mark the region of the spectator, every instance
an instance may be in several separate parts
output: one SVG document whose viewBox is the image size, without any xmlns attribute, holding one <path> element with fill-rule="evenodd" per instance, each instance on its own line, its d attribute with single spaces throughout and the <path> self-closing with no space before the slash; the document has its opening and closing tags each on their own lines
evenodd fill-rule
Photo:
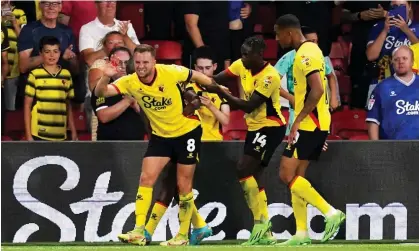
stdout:
<svg viewBox="0 0 419 251">
<path fill-rule="evenodd" d="M 2 92 L 3 90 L 3 83 L 5 80 L 7 75 L 8 75 L 10 68 L 9 69 L 8 58 L 8 52 L 10 48 L 10 44 L 8 36 L 8 33 L 5 26 L 2 25 L 1 28 L 1 75 L 1 82 Z"/>
<path fill-rule="evenodd" d="M 43 58 L 40 54 L 39 47 L 40 39 L 45 36 L 55 36 L 60 42 L 60 46 L 61 56 L 58 63 L 62 67 L 75 74 L 78 72 L 78 64 L 77 57 L 73 50 L 75 47 L 75 42 L 73 34 L 71 30 L 68 26 L 58 23 L 57 22 L 58 15 L 61 9 L 61 1 L 47 0 L 40 1 L 40 7 L 42 12 L 42 16 L 40 20 L 29 23 L 23 27 L 18 38 L 19 64 L 20 72 L 26 74 L 22 77 L 26 78 L 29 71 L 37 67 L 43 63 Z M 25 91 L 24 80 L 23 83 L 19 83 L 16 100 L 16 108 L 21 107 L 23 103 L 24 93 Z"/>
<path fill-rule="evenodd" d="M 19 55 L 17 51 L 17 38 L 19 35 L 22 27 L 27 23 L 26 16 L 24 11 L 15 7 L 12 2 L 2 1 L 2 12 L 5 16 L 1 18 L 6 21 L 2 24 L 7 28 L 7 33 L 9 40 L 10 49 L 8 55 L 8 59 L 10 71 L 4 84 L 5 98 L 5 104 L 7 110 L 15 110 L 15 104 L 17 89 L 19 82 L 20 71 L 19 70 Z"/>
<path fill-rule="evenodd" d="M 323 53 L 323 55 L 329 55 L 330 53 L 332 41 L 331 37 L 332 17 L 332 9 L 334 6 L 334 2 L 330 1 L 275 1 L 276 5 L 276 13 L 277 17 L 281 16 L 285 14 L 293 14 L 299 19 L 302 26 L 309 26 L 317 31 L 319 37 L 321 38 L 319 42 L 319 46 Z M 278 54 L 278 58 L 280 58 L 290 50 L 283 50 L 279 45 Z"/>
<path fill-rule="evenodd" d="M 413 20 L 413 12 L 411 2 L 403 1 L 392 1 L 391 4 L 392 8 L 387 15 L 385 21 L 382 21 L 374 25 L 371 31 L 366 53 L 368 60 L 377 62 L 378 68 L 377 74 L 372 81 L 368 95 L 370 95 L 375 86 L 384 79 L 392 75 L 393 70 L 391 67 L 391 59 L 390 59 L 392 51 L 402 45 L 410 45 L 419 42 L 418 36 L 419 34 L 419 23 L 414 21 Z M 398 10 L 403 10 L 404 7 L 406 10 L 406 20 L 400 15 L 393 17 L 390 16 L 393 11 L 398 13 Z"/>
<path fill-rule="evenodd" d="M 111 31 L 104 37 L 101 43 L 103 46 L 102 48 L 107 56 L 105 58 L 96 60 L 90 68 L 89 67 L 88 75 L 89 91 L 93 91 L 94 88 L 99 80 L 103 75 L 102 69 L 101 71 L 102 66 L 106 64 L 107 60 L 106 60 L 112 50 L 116 47 L 120 47 L 125 46 L 124 39 L 123 41 L 123 36 L 120 32 L 116 31 Z M 92 135 L 92 141 L 96 141 L 96 134 L 98 125 L 98 121 L 95 113 L 90 115 L 90 112 L 89 115 L 90 119 L 87 119 L 92 122 L 88 126 L 91 127 Z"/>
<path fill-rule="evenodd" d="M 364 108 L 368 93 L 368 88 L 371 81 L 371 77 L 368 70 L 374 67 L 367 67 L 368 60 L 365 52 L 368 40 L 368 36 L 372 27 L 378 21 L 376 20 L 384 19 L 387 14 L 387 10 L 389 6 L 390 1 L 339 1 L 338 5 L 343 2 L 343 12 L 340 20 L 344 23 L 351 23 L 352 25 L 351 31 L 352 43 L 351 56 L 350 54 L 351 61 L 348 70 L 352 85 L 351 100 L 351 107 Z M 368 64 L 368 66 L 372 66 L 372 64 Z"/>
<path fill-rule="evenodd" d="M 82 26 L 80 30 L 79 48 L 84 60 L 89 67 L 98 59 L 106 58 L 106 54 L 101 45 L 100 42 L 107 33 L 111 31 L 120 31 L 124 37 L 124 41 L 127 47 L 132 51 L 139 43 L 137 36 L 130 21 L 120 21 L 115 18 L 117 1 L 96 1 L 97 17 L 92 21 Z"/>
<path fill-rule="evenodd" d="M 368 106 L 368 115 L 366 120 L 368 123 L 368 132 L 371 140 L 385 139 L 392 140 L 419 140 L 419 77 L 413 73 L 413 51 L 408 47 L 403 45 L 393 51 L 392 60 L 393 68 L 395 72 L 394 76 L 385 79 L 376 87 L 370 98 Z"/>
<path fill-rule="evenodd" d="M 4 88 L 3 83 L 9 71 L 8 57 L 9 43 L 8 37 L 7 35 L 7 31 L 3 25 L 1 27 L 1 99 L 2 101 L 1 108 L 2 129 L 2 135 L 4 130 L 5 114 L 6 110 L 4 94 Z"/>
<path fill-rule="evenodd" d="M 137 36 L 130 21 L 120 21 L 115 18 L 117 1 L 96 1 L 97 16 L 94 20 L 82 26 L 80 30 L 79 45 L 79 49 L 83 59 L 87 66 L 91 67 L 96 60 L 105 58 L 107 56 L 106 52 L 101 43 L 106 34 L 112 31 L 119 31 L 123 36 L 123 40 L 126 47 L 133 51 L 134 49 L 139 43 Z M 91 105 L 91 93 L 88 85 L 89 81 L 86 78 L 86 86 L 87 90 L 85 98 L 85 106 L 84 106 L 87 117 L 88 128 L 91 129 L 91 121 L 93 113 Z"/>
<path fill-rule="evenodd" d="M 96 97 L 92 91 L 92 107 L 99 120 L 97 135 L 97 140 L 143 140 L 144 138 L 145 132 L 143 120 L 141 119 L 139 106 L 135 99 L 128 95 L 117 95 L 112 97 L 100 98 Z M 128 69 L 133 67 L 126 67 L 132 63 L 132 56 L 130 50 L 124 47 L 115 47 L 110 53 L 110 61 L 118 65 L 118 73 L 112 78 L 112 82 L 132 72 L 127 72 Z"/>
<path fill-rule="evenodd" d="M 230 46 L 228 46 L 230 42 L 229 25 L 229 7 L 228 2 L 223 2 L 215 1 L 211 2 L 205 1 L 193 2 L 182 3 L 182 10 L 184 17 L 187 34 L 185 38 L 183 49 L 182 64 L 190 69 L 192 63 L 191 58 L 193 50 L 207 44 L 211 47 L 217 56 L 217 61 L 218 67 L 216 73 L 221 71 L 229 66 L 230 50 Z"/>
<path fill-rule="evenodd" d="M 110 53 L 114 48 L 119 47 L 124 47 L 125 45 L 123 38 L 123 35 L 118 31 L 112 31 L 108 33 L 107 33 L 100 43 L 102 45 L 102 49 L 105 55 L 105 57 L 96 60 L 89 69 L 88 75 L 89 85 L 89 89 L 91 92 L 96 85 L 98 80 L 103 76 L 103 72 L 101 70 L 101 66 L 102 66 L 107 63 L 106 59 L 109 57 Z"/>
<path fill-rule="evenodd" d="M 250 16 L 252 13 L 252 7 L 250 3 L 245 3 L 241 1 L 229 1 L 229 16 L 230 42 L 231 46 L 230 51 L 231 51 L 230 60 L 232 63 L 241 57 L 241 53 L 240 48 L 246 38 L 252 35 L 253 31 L 253 24 Z M 252 29 L 249 31 L 248 26 L 251 26 Z"/>
<path fill-rule="evenodd" d="M 74 97 L 74 92 L 72 80 L 70 72 L 66 69 L 62 68 L 58 63 L 60 56 L 60 42 L 55 36 L 46 36 L 40 39 L 40 46 L 39 50 L 41 54 L 43 64 L 30 72 L 25 90 L 24 112 L 25 134 L 27 140 L 31 141 L 35 140 L 46 141 L 64 141 L 67 137 L 67 119 L 71 134 L 72 141 L 78 139 L 71 108 L 70 99 Z"/>
<path fill-rule="evenodd" d="M 216 94 L 205 91 L 201 86 L 196 83 L 191 83 L 187 85 L 186 89 L 192 89 L 199 95 L 201 102 L 201 107 L 197 110 L 200 118 L 203 132 L 201 139 L 205 141 L 223 141 L 223 136 L 220 131 L 221 126 L 227 126 L 230 118 L 230 107 L 227 102 Z M 213 76 L 217 66 L 215 62 L 215 56 L 208 46 L 204 46 L 196 49 L 194 52 L 194 68 L 195 70 L 204 74 L 209 77 Z"/>
<path fill-rule="evenodd" d="M 79 52 L 78 46 L 79 36 L 80 30 L 83 25 L 88 23 L 94 20 L 97 14 L 96 10 L 95 1 L 91 0 L 77 1 L 67 0 L 62 1 L 62 8 L 61 13 L 59 17 L 59 22 L 63 24 L 67 25 L 72 29 L 75 39 L 77 42 L 77 47 L 75 51 Z"/>
<path fill-rule="evenodd" d="M 27 23 L 29 23 L 40 19 L 42 15 L 42 12 L 40 6 L 40 0 L 33 0 L 31 1 L 15 1 L 14 4 L 17 7 L 15 8 L 21 9 L 25 12 L 27 21 Z"/>
<path fill-rule="evenodd" d="M 60 51 L 63 52 L 58 63 L 64 68 L 77 72 L 78 70 L 77 58 L 73 50 L 75 47 L 75 42 L 73 34 L 71 30 L 68 26 L 58 23 L 57 22 L 58 15 L 61 10 L 61 1 L 44 0 L 40 2 L 40 7 L 42 11 L 42 16 L 40 20 L 28 24 L 22 29 L 18 39 L 19 62 L 20 73 L 26 73 L 44 63 L 40 54 L 39 47 L 40 39 L 45 36 L 55 36 L 60 42 Z"/>
</svg>

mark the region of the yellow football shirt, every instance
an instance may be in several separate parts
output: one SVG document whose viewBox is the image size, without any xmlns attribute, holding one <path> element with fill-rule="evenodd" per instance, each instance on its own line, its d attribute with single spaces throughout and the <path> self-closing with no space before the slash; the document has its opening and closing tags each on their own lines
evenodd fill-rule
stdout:
<svg viewBox="0 0 419 251">
<path fill-rule="evenodd" d="M 183 94 L 180 83 L 189 81 L 192 74 L 191 70 L 182 66 L 174 65 L 170 65 L 156 64 L 156 74 L 154 80 L 148 85 L 141 82 L 136 73 L 120 78 L 112 84 L 120 94 L 129 94 L 135 98 L 149 120 L 152 129 L 152 133 L 158 136 L 166 138 L 170 138 L 182 136 L 200 126 L 199 116 L 195 115 L 187 117 L 183 115 L 184 104 L 183 99 Z"/>
<path fill-rule="evenodd" d="M 221 132 L 221 125 L 212 112 L 206 107 L 203 105 L 197 110 L 201 121 L 201 127 L 202 125 L 203 133 L 201 139 L 207 141 L 223 141 L 223 136 Z M 208 97 L 217 109 L 221 111 L 221 106 L 228 103 L 224 99 L 220 98 L 217 94 L 204 91 L 197 83 L 191 83 L 187 85 L 186 89 L 192 88 L 196 93 L 202 92 L 202 96 Z"/>
<path fill-rule="evenodd" d="M 8 35 L 9 40 L 10 48 L 8 52 L 8 63 L 10 67 L 10 71 L 7 77 L 8 78 L 15 78 L 19 76 L 20 75 L 19 66 L 18 68 L 19 62 L 19 56 L 17 48 L 17 36 L 15 31 L 11 22 L 6 23 L 6 24 Z M 12 12 L 19 25 L 20 26 L 28 23 L 27 22 L 26 16 L 24 11 L 20 9 L 18 9 L 13 6 L 12 8 Z"/>
<path fill-rule="evenodd" d="M 302 120 L 299 130 L 309 131 L 313 131 L 317 128 L 322 131 L 329 131 L 331 120 L 331 116 L 329 110 L 329 99 L 327 89 L 327 79 L 325 75 L 325 64 L 322 52 L 318 46 L 314 43 L 306 41 L 297 49 L 293 65 L 294 86 L 295 102 L 295 117 L 297 117 L 302 110 L 307 97 L 310 91 L 310 87 L 307 82 L 307 77 L 311 74 L 319 72 L 322 81 L 322 85 L 324 92 L 316 107 L 311 114 Z"/>
<path fill-rule="evenodd" d="M 414 59 L 413 70 L 417 75 L 419 72 L 419 43 L 417 43 L 415 44 L 410 46 L 411 50 L 412 48 Z"/>
<path fill-rule="evenodd" d="M 244 95 L 244 100 L 249 100 L 253 93 L 258 94 L 266 100 L 261 106 L 257 108 L 251 113 L 245 116 L 247 126 L 249 131 L 255 131 L 265 127 L 281 126 L 286 124 L 284 117 L 281 112 L 280 97 L 280 77 L 274 67 L 268 63 L 267 63 L 261 71 L 253 75 L 250 70 L 246 69 L 243 65 L 241 58 L 232 63 L 227 70 L 228 73 L 241 78 L 241 83 Z"/>
<path fill-rule="evenodd" d="M 35 98 L 31 112 L 31 127 L 32 135 L 47 140 L 56 141 L 65 140 L 67 133 L 67 106 L 66 101 L 74 97 L 74 91 L 70 72 L 63 68 L 58 74 L 52 75 L 41 66 L 32 70 L 29 74 L 27 84 L 25 90 L 25 95 Z"/>
</svg>

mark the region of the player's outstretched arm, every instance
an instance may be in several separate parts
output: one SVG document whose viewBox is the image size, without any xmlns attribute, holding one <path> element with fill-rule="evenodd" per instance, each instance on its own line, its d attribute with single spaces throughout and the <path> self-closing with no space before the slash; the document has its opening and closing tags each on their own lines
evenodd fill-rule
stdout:
<svg viewBox="0 0 419 251">
<path fill-rule="evenodd" d="M 204 74 L 197 71 L 192 70 L 192 74 L 191 79 L 192 82 L 195 82 L 204 87 L 208 92 L 215 93 L 220 93 L 222 89 L 217 83 L 215 80 L 209 77 Z"/>
<path fill-rule="evenodd" d="M 306 75 L 307 83 L 310 87 L 310 91 L 307 98 L 303 108 L 295 120 L 295 122 L 300 122 L 314 110 L 322 96 L 324 92 L 324 87 L 323 89 L 320 73 L 318 71 L 310 73 L 307 77 Z"/>
<path fill-rule="evenodd" d="M 229 105 L 234 109 L 239 109 L 245 112 L 246 113 L 250 113 L 260 106 L 266 101 L 266 97 L 265 97 L 261 94 L 255 91 L 252 95 L 248 101 L 236 97 L 225 91 L 222 91 L 219 95 L 223 98 L 228 101 Z"/>
<path fill-rule="evenodd" d="M 221 72 L 214 76 L 213 77 L 214 81 L 219 84 L 224 85 L 229 82 L 237 78 L 237 76 L 233 74 L 228 70 L 225 70 Z"/>
</svg>

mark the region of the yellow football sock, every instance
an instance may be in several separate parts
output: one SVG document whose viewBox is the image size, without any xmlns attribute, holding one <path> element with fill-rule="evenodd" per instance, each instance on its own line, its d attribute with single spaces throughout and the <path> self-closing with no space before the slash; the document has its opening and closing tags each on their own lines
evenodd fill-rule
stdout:
<svg viewBox="0 0 419 251">
<path fill-rule="evenodd" d="M 180 225 L 179 234 L 185 235 L 188 236 L 189 229 L 191 222 L 192 215 L 194 210 L 194 204 L 193 193 L 191 190 L 191 192 L 185 195 L 179 195 L 179 217 Z"/>
<path fill-rule="evenodd" d="M 150 217 L 147 223 L 145 228 L 150 235 L 153 235 L 156 228 L 162 217 L 166 211 L 167 210 L 167 206 L 160 202 L 156 202 L 153 207 Z"/>
<path fill-rule="evenodd" d="M 268 207 L 267 196 L 265 190 L 263 188 L 259 190 L 259 204 L 261 213 L 264 221 L 265 221 L 269 220 Z"/>
<path fill-rule="evenodd" d="M 296 221 L 296 231 L 297 233 L 302 232 L 307 232 L 308 229 L 307 224 L 307 203 L 297 195 L 294 193 L 292 193 L 292 198 L 291 198 L 295 221 Z"/>
<path fill-rule="evenodd" d="M 333 209 L 324 199 L 312 186 L 309 181 L 304 178 L 298 175 L 290 185 L 291 192 L 294 193 L 302 199 L 315 207 L 325 215 L 329 210 Z"/>
<path fill-rule="evenodd" d="M 240 183 L 244 192 L 245 198 L 248 205 L 253 214 L 254 220 L 256 221 L 260 221 L 261 217 L 261 213 L 259 199 L 259 190 L 258 185 L 254 177 L 253 176 L 249 176 L 240 180 Z"/>
<path fill-rule="evenodd" d="M 140 227 L 145 225 L 146 220 L 146 216 L 148 212 L 152 200 L 152 196 L 153 188 L 145 187 L 143 187 L 139 186 L 137 194 L 135 204 L 136 225 L 136 227 Z"/>
<path fill-rule="evenodd" d="M 193 206 L 193 211 L 191 220 L 192 226 L 193 224 L 194 229 L 199 229 L 205 227 L 207 224 L 200 214 L 199 213 L 197 209 L 195 203 Z"/>
</svg>

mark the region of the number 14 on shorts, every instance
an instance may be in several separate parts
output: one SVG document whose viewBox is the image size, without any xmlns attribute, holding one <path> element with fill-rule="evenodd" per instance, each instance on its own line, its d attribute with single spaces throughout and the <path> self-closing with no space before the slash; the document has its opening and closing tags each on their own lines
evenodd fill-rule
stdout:
<svg viewBox="0 0 419 251">
<path fill-rule="evenodd" d="M 257 132 L 255 137 L 253 141 L 252 140 L 252 144 L 254 144 L 259 143 L 262 148 L 266 145 L 266 135 L 264 135 L 259 132 Z"/>
</svg>

